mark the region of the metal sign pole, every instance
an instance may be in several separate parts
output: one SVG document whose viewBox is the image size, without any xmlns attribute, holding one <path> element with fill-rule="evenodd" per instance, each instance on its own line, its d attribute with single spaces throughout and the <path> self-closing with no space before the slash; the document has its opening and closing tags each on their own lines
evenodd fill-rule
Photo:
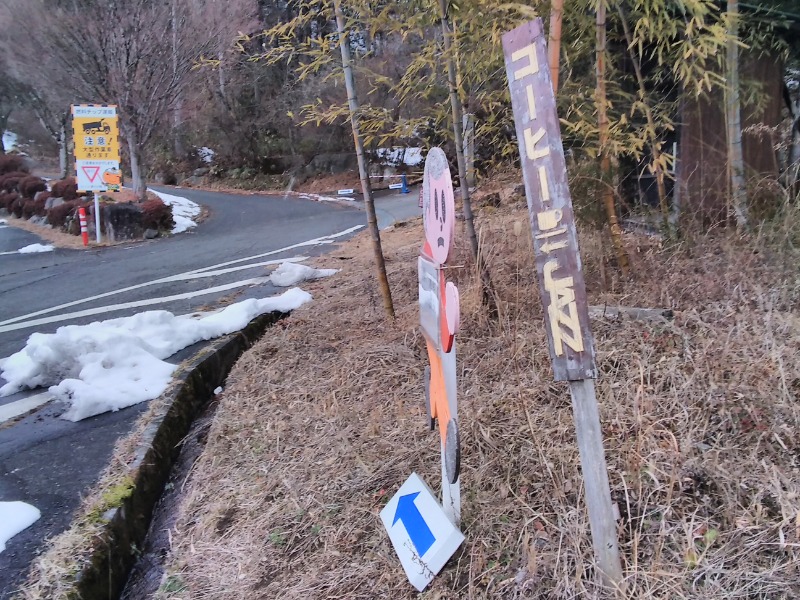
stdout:
<svg viewBox="0 0 800 600">
<path fill-rule="evenodd" d="M 96 231 L 96 240 L 99 245 L 102 241 L 101 230 L 100 208 L 99 203 L 99 192 L 93 192 L 94 202 L 95 221 Z"/>
</svg>

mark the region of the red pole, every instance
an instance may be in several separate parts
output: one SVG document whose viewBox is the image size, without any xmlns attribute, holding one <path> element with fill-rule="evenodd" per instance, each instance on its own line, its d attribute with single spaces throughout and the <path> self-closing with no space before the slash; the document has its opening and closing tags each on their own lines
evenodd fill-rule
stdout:
<svg viewBox="0 0 800 600">
<path fill-rule="evenodd" d="M 88 233 L 87 220 L 86 213 L 84 208 L 79 208 L 79 215 L 80 229 L 83 241 L 83 246 L 88 246 Z"/>
</svg>

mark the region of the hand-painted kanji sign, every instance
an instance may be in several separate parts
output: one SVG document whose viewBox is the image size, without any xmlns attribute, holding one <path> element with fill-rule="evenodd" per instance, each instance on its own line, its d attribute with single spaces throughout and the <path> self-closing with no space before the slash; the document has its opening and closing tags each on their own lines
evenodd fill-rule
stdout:
<svg viewBox="0 0 800 600">
<path fill-rule="evenodd" d="M 119 131 L 116 107 L 112 105 L 72 105 L 74 152 L 76 163 L 76 174 L 78 189 L 82 191 L 119 191 L 121 184 Z"/>
<path fill-rule="evenodd" d="M 595 377 L 595 357 L 588 317 L 588 309 L 571 199 L 555 101 L 547 61 L 546 38 L 542 30 L 541 20 L 537 19 L 502 35 L 504 54 L 520 151 L 523 175 L 530 214 L 540 291 L 546 314 L 545 321 L 555 379 L 571 381 Z"/>
</svg>

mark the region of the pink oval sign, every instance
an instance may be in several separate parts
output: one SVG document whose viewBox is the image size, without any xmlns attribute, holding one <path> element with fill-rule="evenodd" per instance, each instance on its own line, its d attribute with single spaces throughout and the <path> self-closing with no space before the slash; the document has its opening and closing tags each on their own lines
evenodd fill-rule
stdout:
<svg viewBox="0 0 800 600">
<path fill-rule="evenodd" d="M 428 153 L 425 163 L 423 185 L 423 218 L 426 241 L 432 258 L 441 265 L 445 263 L 452 245 L 455 228 L 455 216 L 454 195 L 448 162 L 445 153 L 439 148 L 432 148 Z"/>
</svg>

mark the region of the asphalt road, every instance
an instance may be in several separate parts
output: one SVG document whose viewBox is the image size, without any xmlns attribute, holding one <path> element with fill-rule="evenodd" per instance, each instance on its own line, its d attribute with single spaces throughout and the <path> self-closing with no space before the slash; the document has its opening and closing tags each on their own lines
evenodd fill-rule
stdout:
<svg viewBox="0 0 800 600">
<path fill-rule="evenodd" d="M 159 308 L 181 315 L 217 306 L 220 300 L 270 296 L 283 291 L 262 280 L 270 267 L 263 262 L 325 253 L 334 243 L 350 236 L 367 221 L 360 206 L 276 196 L 235 195 L 173 188 L 162 191 L 186 197 L 208 208 L 208 218 L 192 231 L 166 238 L 100 249 L 56 251 L 38 254 L 18 254 L 16 249 L 42 241 L 26 231 L 0 226 L 0 358 L 22 349 L 30 333 L 50 333 L 63 324 L 82 324 Z M 115 441 L 129 431 L 137 416 L 146 409 L 146 403 L 75 423 L 58 418 L 66 407 L 47 400 L 46 390 L 33 390 L 0 399 L 0 501 L 23 500 L 42 510 L 41 520 L 10 540 L 0 556 L 0 599 L 11 596 L 46 539 L 66 529 L 83 493 L 94 483 L 109 460 Z M 375 201 L 381 227 L 419 213 L 415 194 L 400 195 L 393 193 Z M 28 413 L 12 418 L 7 415 L 28 407 Z M 323 243 L 307 242 L 339 234 Z"/>
</svg>

